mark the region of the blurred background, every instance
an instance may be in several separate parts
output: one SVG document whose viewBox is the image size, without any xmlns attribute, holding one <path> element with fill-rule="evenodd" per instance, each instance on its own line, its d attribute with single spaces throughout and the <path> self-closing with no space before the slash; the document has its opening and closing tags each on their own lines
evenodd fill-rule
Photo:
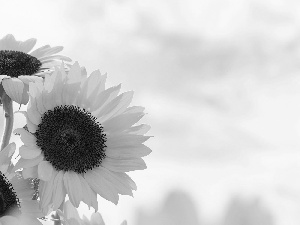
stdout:
<svg viewBox="0 0 300 225">
<path fill-rule="evenodd" d="M 133 105 L 145 106 L 147 114 L 141 121 L 152 126 L 149 134 L 155 136 L 146 143 L 154 152 L 145 158 L 148 170 L 129 173 L 139 186 L 134 198 L 122 196 L 117 206 L 100 198 L 99 209 L 107 225 L 119 225 L 125 218 L 129 225 L 283 225 L 300 223 L 300 50 L 300 2 L 295 0 L 163 0 L 109 0 L 92 0 L 88 1 L 72 0 L 16 1 L 1 1 L 0 14 L 0 37 L 10 33 L 14 34 L 17 40 L 25 40 L 33 37 L 39 39 L 36 48 L 46 44 L 65 46 L 63 53 L 87 68 L 89 73 L 97 69 L 108 74 L 108 87 L 122 82 L 122 91 L 135 90 Z M 87 207 L 81 204 L 79 214 L 92 215 Z M 19 127 L 25 120 L 17 115 L 15 127 Z M 3 128 L 3 114 L 0 121 Z"/>
</svg>

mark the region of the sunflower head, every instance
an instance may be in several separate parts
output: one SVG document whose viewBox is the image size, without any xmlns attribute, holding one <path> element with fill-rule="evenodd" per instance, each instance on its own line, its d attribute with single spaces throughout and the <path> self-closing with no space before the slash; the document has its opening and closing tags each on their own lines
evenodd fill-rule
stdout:
<svg viewBox="0 0 300 225">
<path fill-rule="evenodd" d="M 11 50 L 0 50 L 0 74 L 9 75 L 7 76 L 13 77 L 17 77 L 21 75 L 32 75 L 38 72 L 42 65 L 42 63 L 35 57 L 23 52 Z"/>
<path fill-rule="evenodd" d="M 25 179 L 21 171 L 14 172 L 14 166 L 11 162 L 11 159 L 15 151 L 16 147 L 15 143 L 11 143 L 3 149 L 0 153 L 0 224 L 18 224 L 16 223 L 9 223 L 8 221 L 16 220 L 16 218 L 22 218 L 21 221 L 25 220 L 19 224 L 27 224 L 24 221 L 30 222 L 28 224 L 40 224 L 36 218 L 42 217 L 44 215 L 39 208 L 38 202 L 34 199 L 33 201 L 34 191 L 33 183 L 29 179 Z"/>
<path fill-rule="evenodd" d="M 95 117 L 91 113 L 80 107 L 72 105 L 66 105 L 62 106 L 57 106 L 52 110 L 45 112 L 35 134 L 37 139 L 36 142 L 37 146 L 41 149 L 46 161 L 50 162 L 57 171 L 73 171 L 80 174 L 99 166 L 100 166 L 102 161 L 105 157 L 106 139 L 106 135 L 103 131 L 103 127 L 97 122 Z"/>
<path fill-rule="evenodd" d="M 0 172 L 0 217 L 2 217 L 7 215 L 16 214 L 14 213 L 20 214 L 20 202 L 12 185 L 1 171 Z"/>
<path fill-rule="evenodd" d="M 33 51 L 32 50 L 36 43 L 36 39 L 29 39 L 25 41 L 17 41 L 12 34 L 8 34 L 0 40 L 0 79 L 1 87 L 12 100 L 20 104 L 27 104 L 29 98 L 28 96 L 29 82 L 42 81 L 46 73 L 50 73 L 53 67 L 61 63 L 61 60 L 68 61 L 72 60 L 67 57 L 55 54 L 62 51 L 63 47 L 59 46 L 55 47 L 51 47 L 48 45 L 41 47 Z"/>
<path fill-rule="evenodd" d="M 105 88 L 106 74 L 102 75 L 99 71 L 95 71 L 89 77 L 80 67 L 76 62 L 67 74 L 62 67 L 50 75 L 46 75 L 44 83 L 37 82 L 29 84 L 29 93 L 30 99 L 27 110 L 24 114 L 26 118 L 28 131 L 23 128 L 14 130 L 20 134 L 24 145 L 20 147 L 19 153 L 21 157 L 15 168 L 23 168 L 24 173 L 32 177 L 40 178 L 39 189 L 39 196 L 41 200 L 41 206 L 44 210 L 48 210 L 49 206 L 55 210 L 59 208 L 67 195 L 74 206 L 78 207 L 81 200 L 96 209 L 98 209 L 97 194 L 117 205 L 119 198 L 119 194 L 133 196 L 133 190 L 137 190 L 136 184 L 125 172 L 146 169 L 146 164 L 142 158 L 152 151 L 143 143 L 151 137 L 143 135 L 151 128 L 145 124 L 136 124 L 144 115 L 144 108 L 139 106 L 129 106 L 133 96 L 132 91 L 119 94 L 121 85 Z"/>
</svg>

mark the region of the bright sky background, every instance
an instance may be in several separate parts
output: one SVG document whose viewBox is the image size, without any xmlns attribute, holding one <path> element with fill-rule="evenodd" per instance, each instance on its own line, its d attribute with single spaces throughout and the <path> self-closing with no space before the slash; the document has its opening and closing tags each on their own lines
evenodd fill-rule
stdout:
<svg viewBox="0 0 300 225">
<path fill-rule="evenodd" d="M 98 69 L 103 73 L 108 72 L 108 86 L 122 83 L 123 91 L 134 90 L 135 94 L 133 104 L 145 106 L 147 114 L 142 122 L 149 123 L 152 127 L 150 134 L 155 136 L 147 143 L 153 150 L 152 154 L 145 159 L 149 169 L 130 173 L 139 187 L 134 199 L 121 196 L 118 207 L 101 199 L 99 208 L 107 224 L 116 225 L 126 218 L 131 225 L 135 225 L 135 214 L 142 208 L 154 213 L 160 207 L 169 191 L 182 188 L 194 201 L 201 220 L 215 222 L 221 219 L 228 203 L 234 194 L 249 198 L 260 197 L 262 204 L 270 210 L 278 225 L 295 224 L 300 222 L 299 212 L 300 208 L 300 140 L 300 88 L 299 2 L 290 0 L 217 0 L 207 1 L 201 0 L 175 1 L 143 0 L 82 1 L 78 0 L 19 1 L 1 1 L 0 14 L 0 38 L 10 32 L 20 41 L 33 37 L 38 39 L 37 47 L 47 44 L 65 46 L 63 53 L 87 68 L 88 72 Z M 22 117 L 16 117 L 16 128 L 22 124 Z M 83 206 L 80 212 L 89 214 Z"/>
</svg>

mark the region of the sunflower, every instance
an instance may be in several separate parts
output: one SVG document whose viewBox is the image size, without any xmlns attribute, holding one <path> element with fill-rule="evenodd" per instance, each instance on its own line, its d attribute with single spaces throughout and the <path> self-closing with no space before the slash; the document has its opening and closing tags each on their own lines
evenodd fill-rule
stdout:
<svg viewBox="0 0 300 225">
<path fill-rule="evenodd" d="M 63 211 L 58 210 L 59 220 L 60 220 L 66 225 L 105 225 L 105 224 L 101 215 L 99 212 L 93 213 L 92 214 L 90 219 L 88 219 L 84 214 L 82 219 L 80 217 L 77 210 L 72 204 L 69 200 L 67 201 L 66 201 L 63 207 Z M 126 220 L 122 222 L 121 225 L 127 225 L 127 224 Z M 55 219 L 57 219 L 56 215 L 52 217 Z"/>
<path fill-rule="evenodd" d="M 31 181 L 30 179 L 24 179 L 20 172 L 12 173 L 13 166 L 11 162 L 11 158 L 16 148 L 15 143 L 11 143 L 5 148 L 0 152 L 0 214 L 0 224 L 21 224 L 21 220 L 23 224 L 41 224 L 36 218 L 42 217 L 43 215 L 40 209 L 37 201 L 32 200 L 34 192 Z"/>
<path fill-rule="evenodd" d="M 61 60 L 68 61 L 72 61 L 67 57 L 55 54 L 63 50 L 63 46 L 51 47 L 48 45 L 39 48 L 31 52 L 36 43 L 36 39 L 29 39 L 23 42 L 21 41 L 16 41 L 13 35 L 9 34 L 0 40 L 0 83 L 8 96 L 14 101 L 20 104 L 27 104 L 29 98 L 27 93 L 29 88 L 29 82 L 36 81 L 42 81 L 42 78 L 46 72 L 49 72 L 49 69 L 55 65 Z"/>
<path fill-rule="evenodd" d="M 101 75 L 99 71 L 94 71 L 89 77 L 81 71 L 79 64 L 75 62 L 67 75 L 64 71 L 63 66 L 50 76 L 46 74 L 44 83 L 29 83 L 29 94 L 30 98 L 27 110 L 24 114 L 26 118 L 28 130 L 20 127 L 13 132 L 19 133 L 24 144 L 18 151 L 21 157 L 15 167 L 24 169 L 29 176 L 40 178 L 39 193 L 42 208 L 47 210 L 49 205 L 55 210 L 59 208 L 67 194 L 72 204 L 78 207 L 81 200 L 96 210 L 98 209 L 97 194 L 114 203 L 118 204 L 119 194 L 132 196 L 132 190 L 136 190 L 136 184 L 125 172 L 145 169 L 146 165 L 142 158 L 152 151 L 143 144 L 151 136 L 143 136 L 151 127 L 145 124 L 135 125 L 144 115 L 144 108 L 137 106 L 129 106 L 133 96 L 132 90 L 118 95 L 121 85 L 105 89 L 106 75 Z"/>
</svg>

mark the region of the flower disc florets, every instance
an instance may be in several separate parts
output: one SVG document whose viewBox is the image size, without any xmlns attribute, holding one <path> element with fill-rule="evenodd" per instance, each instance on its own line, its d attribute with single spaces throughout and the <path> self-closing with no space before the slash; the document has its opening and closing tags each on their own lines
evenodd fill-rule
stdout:
<svg viewBox="0 0 300 225">
<path fill-rule="evenodd" d="M 59 172 L 61 170 L 66 171 L 73 171 L 77 173 L 83 173 L 100 165 L 105 156 L 106 140 L 106 136 L 103 132 L 103 127 L 97 122 L 95 117 L 85 110 L 73 105 L 66 105 L 62 106 L 58 106 L 53 109 L 45 112 L 35 134 L 37 139 L 36 143 L 44 154 L 46 160 L 52 164 Z"/>
<path fill-rule="evenodd" d="M 13 210 L 15 214 L 17 209 L 17 212 L 20 212 L 20 203 L 18 198 L 13 188 L 11 183 L 6 179 L 5 175 L 0 172 L 0 217 L 7 215 L 9 215 Z"/>
<path fill-rule="evenodd" d="M 32 75 L 39 71 L 40 68 L 42 64 L 37 58 L 23 52 L 18 51 L 6 50 L 1 50 L 0 53 L 0 74 L 7 75 L 11 77 L 17 77 L 21 75 Z"/>
</svg>

